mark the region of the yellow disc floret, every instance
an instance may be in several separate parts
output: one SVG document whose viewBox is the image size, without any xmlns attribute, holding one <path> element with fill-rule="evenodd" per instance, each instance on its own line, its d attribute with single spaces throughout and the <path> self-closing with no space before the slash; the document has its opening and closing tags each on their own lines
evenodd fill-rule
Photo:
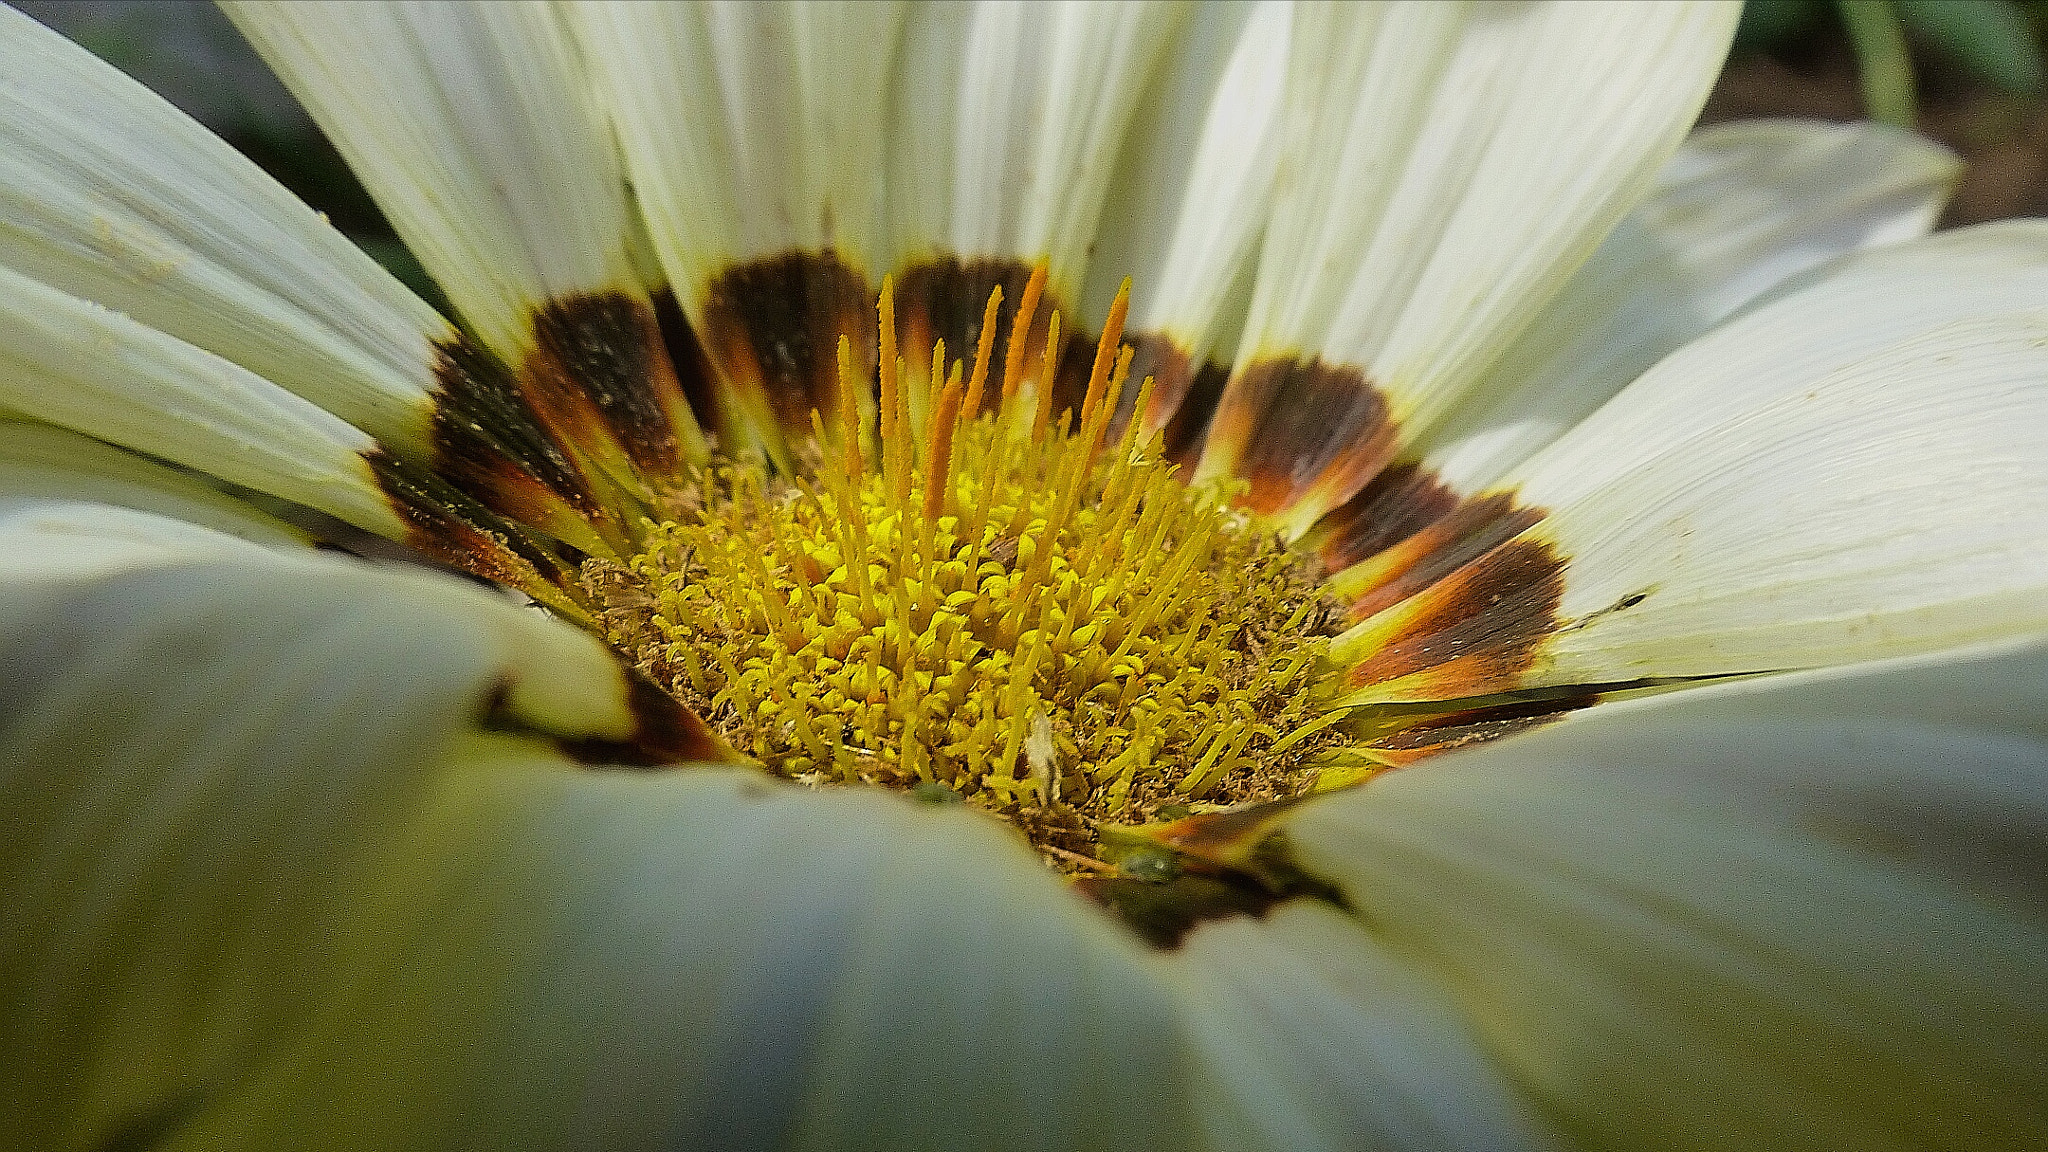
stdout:
<svg viewBox="0 0 2048 1152">
<path fill-rule="evenodd" d="M 867 391 L 841 345 L 842 409 L 813 419 L 818 451 L 807 476 L 783 476 L 751 461 L 711 465 L 670 500 L 637 557 L 589 570 L 611 639 L 740 748 L 776 772 L 811 783 L 864 782 L 902 787 L 929 798 L 962 799 L 1007 816 L 1053 857 L 1085 863 L 1099 824 L 1144 821 L 1179 806 L 1292 796 L 1310 781 L 1316 755 L 1337 740 L 1314 704 L 1327 644 L 1314 572 L 1230 505 L 1226 492 L 1184 485 L 1138 418 L 1110 438 L 1131 355 L 1118 349 L 1126 296 L 1111 311 L 1080 412 L 1053 422 L 1049 410 L 1058 318 L 1035 384 L 1021 371 L 1022 346 L 1044 278 L 1039 270 L 1013 320 L 999 402 L 984 405 L 1000 292 L 990 300 L 971 372 L 936 349 L 919 429 L 896 358 L 886 286 L 877 419 L 864 421 L 852 398 Z"/>
</svg>

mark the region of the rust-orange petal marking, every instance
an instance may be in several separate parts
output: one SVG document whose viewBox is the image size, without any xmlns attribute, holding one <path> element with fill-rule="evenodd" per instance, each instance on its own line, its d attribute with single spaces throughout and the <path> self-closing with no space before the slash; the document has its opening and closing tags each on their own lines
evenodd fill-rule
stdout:
<svg viewBox="0 0 2048 1152">
<path fill-rule="evenodd" d="M 1391 461 L 1399 444 L 1387 397 L 1357 368 L 1289 357 L 1260 360 L 1239 369 L 1229 381 L 1210 432 L 1212 448 L 1219 450 L 1234 474 L 1250 483 L 1245 505 L 1260 514 L 1278 515 L 1313 497 L 1320 508 L 1337 507 L 1362 488 Z"/>
<path fill-rule="evenodd" d="M 1459 504 L 1460 496 L 1431 471 L 1411 462 L 1387 467 L 1352 498 L 1326 515 L 1303 542 L 1315 549 L 1327 572 L 1340 572 L 1397 545 L 1451 513 Z"/>
<path fill-rule="evenodd" d="M 1021 260 L 992 258 L 963 260 L 949 255 L 908 264 L 895 278 L 896 318 L 903 348 L 928 349 L 942 338 L 951 349 L 978 348 L 989 297 L 999 287 L 1005 299 L 1023 301 L 1035 267 Z M 1055 382 L 1053 413 L 1079 404 L 1087 378 L 1087 357 L 1093 354 L 1093 341 L 1075 340 L 1074 316 L 1064 303 L 1047 290 L 1036 305 L 1021 348 L 1005 346 L 1006 360 L 1031 368 L 1042 361 L 1051 314 L 1060 310 L 1067 333 L 1062 339 L 1067 349 L 1078 349 L 1079 366 L 1061 361 L 1060 379 Z M 905 360 L 913 396 L 923 395 L 930 384 L 918 356 Z M 993 389 L 983 395 L 981 409 L 986 412 L 1001 396 Z"/>
<path fill-rule="evenodd" d="M 1346 602 L 1350 619 L 1365 620 L 1413 596 L 1511 540 L 1543 517 L 1539 510 L 1517 505 L 1509 495 L 1497 493 L 1461 501 L 1445 514 L 1397 542 L 1334 576 L 1330 585 Z"/>
<path fill-rule="evenodd" d="M 787 465 L 789 446 L 811 438 L 811 411 L 837 412 L 839 387 L 837 344 L 842 334 L 852 340 L 854 360 L 864 376 L 875 368 L 875 293 L 864 276 L 830 250 L 819 252 L 787 252 L 732 267 L 711 280 L 702 304 L 703 330 L 698 334 L 718 380 L 718 415 L 715 422 L 729 452 L 758 439 Z"/>
<path fill-rule="evenodd" d="M 578 447 L 589 458 L 619 453 L 645 476 L 672 476 L 686 459 L 701 454 L 702 445 L 662 337 L 651 302 L 617 293 L 583 295 L 551 301 L 534 316 L 535 351 L 520 376 L 534 407 L 563 440 Z"/>
<path fill-rule="evenodd" d="M 564 514 L 587 520 L 603 515 L 603 508 L 566 447 L 548 429 L 508 369 L 494 357 L 467 340 L 442 341 L 436 348 L 433 470 L 489 508 L 509 518 L 543 527 Z"/>
<path fill-rule="evenodd" d="M 1558 629 L 1565 559 L 1550 545 L 1537 539 L 1515 539 L 1489 550 L 1365 621 L 1354 636 L 1341 637 L 1333 654 L 1353 661 L 1343 675 L 1349 703 L 1448 701 L 1513 691 L 1536 659 L 1540 645 Z"/>
<path fill-rule="evenodd" d="M 407 526 L 406 544 L 431 559 L 519 590 L 580 623 L 589 620 L 575 577 L 583 554 L 532 534 L 519 520 L 503 517 L 434 471 L 408 463 L 379 448 L 364 457 L 390 504 Z"/>
</svg>

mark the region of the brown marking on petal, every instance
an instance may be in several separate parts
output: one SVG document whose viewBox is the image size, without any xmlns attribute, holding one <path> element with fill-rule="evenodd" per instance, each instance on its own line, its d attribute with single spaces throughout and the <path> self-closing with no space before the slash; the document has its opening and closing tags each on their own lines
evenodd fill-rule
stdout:
<svg viewBox="0 0 2048 1152">
<path fill-rule="evenodd" d="M 1165 455 L 1172 463 L 1191 469 L 1199 459 L 1217 406 L 1223 393 L 1229 374 L 1228 365 L 1205 359 L 1195 370 L 1184 397 L 1163 429 Z"/>
<path fill-rule="evenodd" d="M 1262 919 L 1290 896 L 1273 893 L 1261 885 L 1236 877 L 1224 878 L 1201 875 L 1188 875 L 1160 881 L 1121 877 L 1082 877 L 1072 882 L 1076 890 L 1112 913 L 1145 943 L 1159 950 L 1174 950 L 1183 945 L 1190 934 L 1202 924 L 1241 916 Z"/>
<path fill-rule="evenodd" d="M 622 739 L 594 737 L 573 738 L 537 731 L 510 709 L 511 682 L 502 678 L 493 685 L 485 700 L 480 722 L 486 729 L 540 736 L 554 745 L 568 760 L 593 767 L 638 768 L 745 762 L 694 714 L 634 668 L 621 664 L 627 690 L 627 707 L 635 722 L 634 731 Z"/>
<path fill-rule="evenodd" d="M 1446 514 L 1342 574 L 1337 581 L 1351 598 L 1347 606 L 1351 620 L 1363 620 L 1415 595 L 1469 563 L 1503 545 L 1543 518 L 1541 509 L 1517 505 L 1508 494 L 1496 493 L 1463 501 Z"/>
<path fill-rule="evenodd" d="M 1350 699 L 1382 701 L 1452 700 L 1513 690 L 1534 659 L 1541 643 L 1558 629 L 1565 560 L 1548 543 L 1521 538 L 1498 546 L 1449 573 L 1364 624 L 1365 638 L 1352 643 L 1369 647 L 1344 675 L 1351 689 L 1373 689 Z"/>
<path fill-rule="evenodd" d="M 548 301 L 533 317 L 535 348 L 520 376 L 531 404 L 561 439 L 579 448 L 586 457 L 605 457 L 617 450 L 645 476 L 671 476 L 701 445 L 650 301 L 620 292 L 575 295 Z"/>
<path fill-rule="evenodd" d="M 1148 943 L 1163 950 L 1179 947 L 1200 924 L 1241 916 L 1263 918 L 1275 908 L 1294 900 L 1315 900 L 1348 912 L 1349 907 L 1336 887 L 1312 875 L 1296 861 L 1280 821 L 1302 798 L 1292 798 L 1192 817 L 1166 825 L 1118 829 L 1104 843 L 1105 848 L 1115 844 L 1126 875 L 1109 878 L 1082 878 L 1074 881 L 1077 890 L 1103 905 Z M 1131 875 L 1138 863 L 1147 875 Z"/>
<path fill-rule="evenodd" d="M 620 740 L 594 738 L 556 741 L 564 754 L 580 763 L 605 766 L 652 767 L 691 764 L 744 763 L 745 759 L 691 710 L 671 696 L 636 668 L 622 665 L 628 688 L 628 707 L 635 720 L 634 733 Z"/>
<path fill-rule="evenodd" d="M 962 259 L 942 257 L 907 265 L 895 278 L 895 307 L 906 372 L 913 396 L 922 396 L 929 386 L 928 367 L 914 351 L 930 349 L 941 338 L 949 349 L 963 355 L 977 346 L 989 294 L 1000 286 L 1006 300 L 1021 300 L 1034 266 L 1020 260 L 1002 258 Z M 1052 312 L 1061 311 L 1063 332 L 1059 376 L 1054 385 L 1054 414 L 1080 405 L 1095 341 L 1074 338 L 1079 331 L 1078 318 L 1047 290 L 1027 332 L 1021 363 L 1030 371 L 1042 362 Z M 983 397 L 982 410 L 987 412 L 1001 396 L 992 390 Z M 1007 340 L 1007 316 L 998 334 Z"/>
<path fill-rule="evenodd" d="M 1397 767 L 1446 752 L 1462 750 L 1538 728 L 1560 720 L 1569 712 L 1592 706 L 1601 699 L 1597 693 L 1518 702 L 1437 715 L 1366 744 L 1378 757 Z"/>
<path fill-rule="evenodd" d="M 811 437 L 811 412 L 835 413 L 839 402 L 838 340 L 843 334 L 852 341 L 855 363 L 864 375 L 873 371 L 876 356 L 875 293 L 865 277 L 829 249 L 821 252 L 787 252 L 734 266 L 714 277 L 705 292 L 701 338 L 721 386 L 718 427 L 730 445 L 747 442 L 744 429 L 795 444 Z M 756 410 L 774 421 L 780 429 L 752 428 Z"/>
<path fill-rule="evenodd" d="M 1187 352 L 1170 337 L 1159 333 L 1125 333 L 1124 342 L 1132 347 L 1131 385 L 1120 400 L 1118 419 L 1111 426 L 1111 435 L 1119 435 L 1135 403 L 1136 389 L 1147 376 L 1156 381 L 1145 418 L 1147 427 L 1161 431 L 1165 458 L 1182 467 L 1190 467 L 1198 456 L 1207 427 L 1228 376 L 1227 367 L 1205 360 L 1197 366 Z"/>
<path fill-rule="evenodd" d="M 1315 548 L 1327 571 L 1339 572 L 1392 547 L 1450 514 L 1458 505 L 1461 497 L 1432 472 L 1414 463 L 1400 463 L 1385 469 L 1349 500 L 1326 515 L 1314 531 Z"/>
<path fill-rule="evenodd" d="M 1363 487 L 1392 459 L 1397 447 L 1397 432 L 1386 397 L 1358 368 L 1289 358 L 1259 360 L 1236 373 L 1228 384 L 1211 430 L 1210 447 L 1233 461 L 1232 471 L 1250 484 L 1245 505 L 1267 516 L 1288 510 L 1312 495 L 1325 507 L 1340 505 Z"/>
<path fill-rule="evenodd" d="M 524 592 L 574 619 L 586 619 L 575 578 L 584 555 L 568 547 L 537 536 L 515 521 L 503 517 L 437 473 L 399 459 L 380 448 L 365 454 L 365 459 L 390 505 L 408 527 L 405 544 L 433 560 Z"/>
<path fill-rule="evenodd" d="M 491 354 L 465 339 L 451 339 L 436 344 L 433 470 L 495 512 L 523 523 L 541 525 L 565 514 L 591 518 L 602 516 L 602 508 L 578 465 L 534 409 L 509 370 Z"/>
<path fill-rule="evenodd" d="M 665 286 L 651 293 L 651 302 L 659 330 L 682 393 L 699 429 L 715 427 L 717 408 L 714 386 L 715 372 L 706 350 L 688 320 L 672 289 Z"/>
</svg>

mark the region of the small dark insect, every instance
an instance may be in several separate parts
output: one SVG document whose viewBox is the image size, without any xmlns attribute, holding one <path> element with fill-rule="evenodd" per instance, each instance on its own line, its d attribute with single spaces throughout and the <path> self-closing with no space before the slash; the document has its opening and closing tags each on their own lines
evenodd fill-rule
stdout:
<svg viewBox="0 0 2048 1152">
<path fill-rule="evenodd" d="M 997 538 L 990 546 L 988 552 L 989 558 L 1007 570 L 1012 569 L 1019 551 L 1019 541 L 1015 536 L 1004 535 Z"/>
</svg>

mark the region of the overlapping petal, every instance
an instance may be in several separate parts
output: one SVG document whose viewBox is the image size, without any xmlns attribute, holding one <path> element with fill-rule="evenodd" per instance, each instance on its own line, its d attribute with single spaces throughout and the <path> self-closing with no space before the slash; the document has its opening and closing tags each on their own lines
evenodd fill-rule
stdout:
<svg viewBox="0 0 2048 1152">
<path fill-rule="evenodd" d="M 717 768 L 590 774 L 563 757 L 634 737 L 644 720 L 615 660 L 590 636 L 447 578 L 314 556 L 284 557 L 203 530 L 87 511 L 74 516 L 81 548 L 109 558 L 11 582 L 0 612 L 1 869 L 9 915 L 0 926 L 0 1048 L 7 1122 L 0 1146 L 47 1149 L 167 1142 L 196 1146 L 577 1146 L 1108 1148 L 1177 1142 L 1190 1110 L 1172 1000 L 1146 973 L 1140 946 L 1059 887 L 1002 829 L 956 808 L 919 808 L 883 794 L 820 796 Z M 0 520 L 0 549 L 41 547 Z"/>
<path fill-rule="evenodd" d="M 662 271 L 703 350 L 713 387 L 715 426 L 728 453 L 760 448 L 784 466 L 794 458 L 790 439 L 808 435 L 810 410 L 837 411 L 836 341 L 844 334 L 861 341 L 863 363 L 872 363 L 873 291 L 885 233 L 882 201 L 887 88 L 904 10 L 896 3 L 837 6 L 780 3 L 695 5 L 593 4 L 567 8 L 612 123 Z"/>
<path fill-rule="evenodd" d="M 1423 466 L 1458 491 L 1477 492 L 1591 412 L 1662 358 L 1786 279 L 1843 253 L 1915 239 L 1930 230 L 1960 171 L 1956 158 L 1935 144 L 1879 125 L 1745 120 L 1696 132 L 1659 173 L 1653 190 L 1504 355 L 1471 396 L 1419 442 Z"/>
<path fill-rule="evenodd" d="M 1967 231 L 1852 258 L 1815 284 L 1745 316 L 1675 354 L 1511 477 L 1523 499 L 1553 510 L 1536 534 L 1558 542 L 1573 564 L 1558 613 L 1565 622 L 1533 677 L 1540 682 L 1590 682 L 1808 667 L 1965 642 L 2040 626 L 2048 565 L 2048 398 L 2038 384 L 2048 369 L 2048 314 L 2041 311 L 2044 232 L 2022 223 Z"/>
<path fill-rule="evenodd" d="M 77 297 L 94 301 L 248 369 L 328 410 L 408 455 L 424 455 L 430 438 L 432 344 L 455 336 L 451 326 L 255 165 L 135 81 L 19 13 L 7 8 L 0 18 L 0 263 Z"/>
<path fill-rule="evenodd" d="M 297 1139 L 424 1148 L 455 1140 L 630 1148 L 650 1142 L 789 1147 L 1444 1146 L 1705 1146 L 1736 1132 L 1751 1146 L 2012 1147 L 2040 1138 L 2048 911 L 2041 899 L 2048 695 L 2043 642 L 1816 676 L 1776 678 L 1613 707 L 1529 738 L 1303 805 L 1285 819 L 1286 853 L 1339 894 L 1198 928 L 1177 952 L 1154 956 L 1047 876 L 993 823 L 883 795 L 813 795 L 714 769 L 590 774 L 562 756 L 633 723 L 617 665 L 584 635 L 444 578 L 274 552 L 145 516 L 73 513 L 77 543 L 102 557 L 18 581 L 4 610 L 7 924 L 0 934 L 14 1144 L 91 1148 L 119 1139 L 254 1148 Z M 27 541 L 15 516 L 0 527 L 8 556 Z"/>
<path fill-rule="evenodd" d="M 1421 5 L 1306 7 L 1296 15 L 1284 108 L 1283 178 L 1269 221 L 1243 340 L 1202 456 L 1200 476 L 1239 475 L 1252 483 L 1251 504 L 1298 533 L 1349 497 L 1391 459 L 1402 440 L 1429 426 L 1478 380 L 1644 192 L 1697 113 L 1725 51 L 1736 13 L 1731 6 L 1673 4 L 1579 8 L 1568 5 Z"/>
<path fill-rule="evenodd" d="M 541 4 L 336 5 L 247 2 L 226 4 L 225 10 L 336 144 L 376 197 L 383 211 L 468 323 L 501 357 L 521 361 L 533 339 L 530 314 L 551 300 L 637 284 L 629 253 L 631 221 L 621 163 L 558 16 Z"/>
<path fill-rule="evenodd" d="M 1701 98 L 1734 18 L 1727 8 L 1070 6 L 1041 21 L 1025 7 L 240 9 L 242 22 L 319 113 L 496 356 L 481 354 L 220 145 L 73 50 L 1 13 L 0 308 L 1 429 L 0 654 L 0 1147 L 224 1146 L 1353 1147 L 2025 1146 L 2044 1142 L 2048 654 L 2041 644 L 1725 685 L 1602 709 L 1528 738 L 1290 809 L 1275 848 L 1315 893 L 1151 951 L 972 812 L 859 793 L 811 795 L 725 769 L 589 772 L 583 764 L 712 759 L 719 743 L 587 635 L 470 585 L 299 552 L 294 534 L 151 455 L 417 542 L 424 523 L 568 616 L 575 560 L 623 544 L 648 484 L 700 450 L 665 357 L 701 346 L 728 445 L 793 459 L 784 431 L 839 386 L 826 361 L 774 341 L 861 332 L 880 272 L 953 263 L 923 304 L 926 333 L 972 333 L 985 289 L 1048 257 L 1056 303 L 1101 296 L 1104 253 L 1168 279 L 1134 314 L 1197 358 L 1244 337 L 1203 470 L 1252 478 L 1255 504 L 1298 533 L 1395 459 L 1499 498 L 1435 564 L 1346 575 L 1412 581 L 1343 640 L 1364 702 L 1426 705 L 1535 687 L 1564 692 L 1865 659 L 2048 626 L 2041 230 L 2008 225 L 1844 261 L 1748 303 L 1798 266 L 1925 228 L 1949 168 L 1926 149 L 1856 131 L 1753 127 L 1704 139 L 1562 297 L 1569 274 L 1646 188 Z M 1250 373 L 1276 357 L 1351 371 L 1335 388 Z M 1485 663 L 1520 595 L 1533 606 L 1511 662 Z M 1737 231 L 1686 211 L 1691 196 L 1739 214 L 1741 191 L 1765 194 Z M 1742 308 L 1565 433 L 1645 365 Z M 626 308 L 563 318 L 559 304 L 596 295 Z"/>
<path fill-rule="evenodd" d="M 1442 509 L 1332 579 L 1357 622 L 1335 644 L 1355 703 L 1410 702 L 1488 696 L 1528 688 L 1585 689 L 1823 666 L 1972 642 L 2048 624 L 2039 607 L 2048 576 L 2048 479 L 2038 464 L 2048 450 L 2048 395 L 2035 385 L 2048 366 L 2039 302 L 2047 267 L 2039 224 L 2014 221 L 1853 255 L 1787 284 L 1737 318 L 1673 353 L 1572 429 L 1506 474 L 1497 487 Z"/>
<path fill-rule="evenodd" d="M 226 5 L 227 12 L 329 134 L 478 338 L 517 373 L 522 397 L 552 436 L 581 460 L 607 511 L 622 514 L 629 532 L 643 484 L 705 454 L 705 443 L 684 395 L 634 256 L 639 224 L 610 127 L 561 11 L 542 3 L 391 5 L 280 4 L 251 0 Z"/>
<path fill-rule="evenodd" d="M 2048 642 L 2038 637 L 1985 650 L 1719 686 L 1597 709 L 1505 745 L 1444 759 L 1300 809 L 1284 832 L 1297 860 L 1336 883 L 1377 946 L 1433 977 L 1460 1007 L 1484 1049 L 1581 1148 L 2022 1148 L 2048 1139 L 2048 899 L 2040 883 L 2048 851 Z"/>
<path fill-rule="evenodd" d="M 0 416 L 0 492 L 13 500 L 64 503 L 85 502 L 132 509 L 264 543 L 291 545 L 307 543 L 306 533 L 281 522 L 196 477 L 90 437 L 44 423 Z"/>
<path fill-rule="evenodd" d="M 372 437 L 325 410 L 236 365 L 98 305 L 0 267 L 0 406 L 311 507 L 378 534 L 402 539 L 405 526 L 382 493 L 365 454 L 376 447 Z"/>
</svg>

